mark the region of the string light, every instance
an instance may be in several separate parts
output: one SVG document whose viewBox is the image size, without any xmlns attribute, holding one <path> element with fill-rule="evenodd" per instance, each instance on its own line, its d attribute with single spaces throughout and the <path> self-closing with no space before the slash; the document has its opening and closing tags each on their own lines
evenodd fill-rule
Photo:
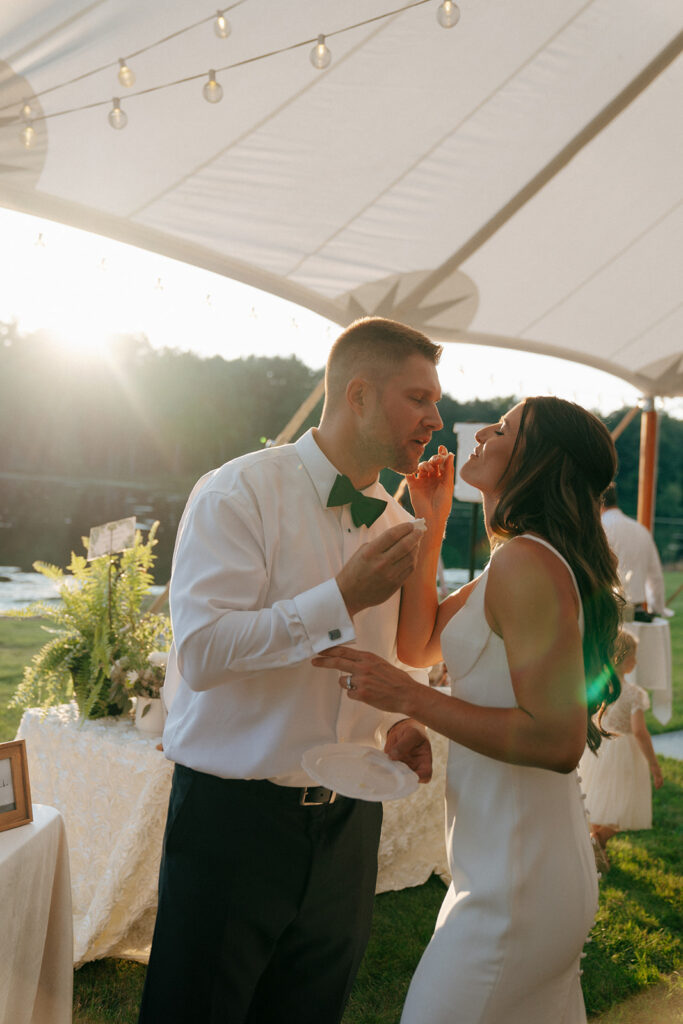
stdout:
<svg viewBox="0 0 683 1024">
<path fill-rule="evenodd" d="M 211 20 L 216 28 L 219 17 L 224 17 L 225 13 L 247 1 L 236 0 L 231 5 L 211 15 L 184 27 L 130 54 L 128 59 L 137 57 Z M 432 0 L 413 0 L 396 8 L 335 30 L 330 35 L 339 35 L 386 19 L 422 6 Z M 312 40 L 307 39 L 219 67 L 218 72 L 231 70 L 309 45 Z M 116 66 L 116 62 L 110 62 L 33 94 L 34 99 L 84 80 L 91 76 Z M 331 63 L 331 54 L 325 42 L 326 36 L 321 34 L 310 54 L 311 63 L 321 71 Z M 39 115 L 39 119 L 44 121 L 69 114 L 105 106 L 109 100 L 101 100 Z M 460 12 L 453 0 L 443 0 L 438 12 L 439 22 L 449 27 L 457 22 Z M 201 79 L 204 73 L 198 73 L 137 91 L 132 96 L 141 96 Z M 123 128 L 127 123 L 127 116 L 120 106 L 120 100 L 116 99 L 113 109 L 109 111 L 108 119 L 113 128 Z M 214 98 L 209 102 L 218 102 L 223 90 L 216 81 Z M 119 59 L 119 73 L 125 67 L 134 80 L 134 75 L 123 59 Z M 0 112 L 15 107 L 11 104 L 0 105 Z M 442 21 L 442 14 L 448 22 Z M 210 80 L 204 87 L 211 85 Z"/>
<path fill-rule="evenodd" d="M 108 113 L 108 121 L 112 128 L 117 129 L 123 129 L 127 124 L 128 119 L 126 114 L 120 107 L 120 98 L 114 98 L 112 110 Z"/>
<path fill-rule="evenodd" d="M 129 59 L 137 57 L 154 49 L 211 21 L 216 19 L 216 14 L 212 14 L 179 29 L 129 54 Z M 40 97 L 69 86 L 107 70 L 116 67 L 117 61 L 111 61 L 103 65 L 100 65 L 87 71 L 35 93 L 34 97 Z M 240 6 L 248 0 L 235 0 L 230 5 L 223 9 L 222 14 Z M 0 105 L 0 111 L 10 109 L 15 106 L 14 102 Z M 87 109 L 101 104 L 89 104 L 79 108 L 79 110 Z M 415 0 L 414 7 L 430 0 Z M 177 83 L 167 83 L 160 88 L 166 88 Z M 195 78 L 202 77 L 198 74 Z"/>
<path fill-rule="evenodd" d="M 24 147 L 28 149 L 32 147 L 35 141 L 36 135 L 35 129 L 30 121 L 28 121 L 21 130 L 20 137 Z"/>
<path fill-rule="evenodd" d="M 217 103 L 223 98 L 223 87 L 216 81 L 215 74 L 216 74 L 215 70 L 209 70 L 209 79 L 202 88 L 203 95 L 207 102 L 212 103 Z"/>
<path fill-rule="evenodd" d="M 32 121 L 33 110 L 29 102 L 25 101 L 22 107 L 21 116 L 25 123 L 20 132 L 20 139 L 25 148 L 28 149 L 32 147 L 35 141 L 36 136 L 36 132 L 33 126 Z"/>
<path fill-rule="evenodd" d="M 444 28 L 450 28 L 455 26 L 458 22 L 460 18 L 460 11 L 458 5 L 452 0 L 443 0 L 437 11 L 437 19 L 440 25 Z"/>
<path fill-rule="evenodd" d="M 220 38 L 227 38 L 231 32 L 231 27 L 229 21 L 226 19 L 223 11 L 219 10 L 216 13 L 216 18 L 214 22 L 214 33 Z"/>
<path fill-rule="evenodd" d="M 118 74 L 118 79 L 121 85 L 125 87 L 131 87 L 135 84 L 136 78 L 134 73 L 127 65 L 124 59 L 119 59 L 120 68 Z"/>
<path fill-rule="evenodd" d="M 331 59 L 331 53 L 325 42 L 325 35 L 318 35 L 317 43 L 310 52 L 310 58 L 311 62 L 316 69 L 321 70 L 329 66 Z"/>
</svg>

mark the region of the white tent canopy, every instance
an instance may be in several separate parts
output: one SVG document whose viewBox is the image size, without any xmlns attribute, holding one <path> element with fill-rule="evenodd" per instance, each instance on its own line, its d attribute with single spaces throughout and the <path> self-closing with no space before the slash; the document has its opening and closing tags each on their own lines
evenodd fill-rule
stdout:
<svg viewBox="0 0 683 1024">
<path fill-rule="evenodd" d="M 233 31 L 225 40 L 213 31 L 215 11 L 188 0 L 5 0 L 0 6 L 0 205 L 69 223 L 211 269 L 304 305 L 343 325 L 368 312 L 391 316 L 420 328 L 436 340 L 481 343 L 559 356 L 612 372 L 651 396 L 683 395 L 682 229 L 683 225 L 682 0 L 462 0 L 460 22 L 446 31 L 436 21 L 440 0 L 419 0 L 404 10 L 400 0 L 241 0 L 226 12 Z M 322 32 L 333 58 L 323 71 L 313 68 L 308 52 Z M 201 94 L 211 68 L 225 93 L 221 103 L 207 103 Z M 112 129 L 107 116 L 116 95 L 129 121 L 123 130 Z M 21 107 L 36 133 L 30 149 L 21 142 Z M 116 78 L 123 57 L 137 79 L 128 89 Z"/>
</svg>

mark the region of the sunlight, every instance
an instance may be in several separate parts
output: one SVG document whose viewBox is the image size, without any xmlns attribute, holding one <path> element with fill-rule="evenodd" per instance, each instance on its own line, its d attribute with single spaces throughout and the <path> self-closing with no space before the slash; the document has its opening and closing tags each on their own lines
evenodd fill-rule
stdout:
<svg viewBox="0 0 683 1024">
<path fill-rule="evenodd" d="M 296 356 L 313 370 L 323 366 L 339 327 L 315 313 L 257 289 L 190 265 L 71 227 L 0 208 L 0 234 L 3 238 L 3 286 L 0 296 L 0 322 L 16 321 L 22 334 L 46 329 L 66 354 L 88 359 L 102 354 L 113 335 L 144 335 L 154 348 L 168 347 L 208 357 L 218 354 L 228 360 L 250 356 Z M 551 393 L 606 412 L 635 404 L 639 393 L 626 382 L 594 369 L 548 356 L 465 344 L 446 345 L 439 369 L 444 392 L 461 401 L 515 393 L 519 395 Z M 683 399 L 666 399 L 659 406 L 673 416 L 683 416 Z"/>
</svg>

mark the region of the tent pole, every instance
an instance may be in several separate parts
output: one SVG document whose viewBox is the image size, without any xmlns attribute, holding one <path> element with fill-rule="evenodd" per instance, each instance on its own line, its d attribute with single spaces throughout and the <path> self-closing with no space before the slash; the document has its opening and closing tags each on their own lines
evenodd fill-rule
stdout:
<svg viewBox="0 0 683 1024">
<path fill-rule="evenodd" d="M 312 410 L 313 410 L 324 393 L 325 379 L 321 378 L 312 392 L 304 401 L 294 414 L 290 420 L 273 442 L 273 446 L 278 446 L 287 443 Z"/>
<path fill-rule="evenodd" d="M 615 428 L 611 432 L 611 436 L 614 443 L 617 440 L 635 417 L 641 409 L 637 404 L 636 406 L 629 410 Z"/>
<path fill-rule="evenodd" d="M 652 532 L 654 520 L 656 484 L 658 425 L 657 414 L 654 404 L 654 398 L 645 398 L 642 403 L 638 489 L 638 502 L 637 515 L 638 521 L 644 525 Z"/>
</svg>

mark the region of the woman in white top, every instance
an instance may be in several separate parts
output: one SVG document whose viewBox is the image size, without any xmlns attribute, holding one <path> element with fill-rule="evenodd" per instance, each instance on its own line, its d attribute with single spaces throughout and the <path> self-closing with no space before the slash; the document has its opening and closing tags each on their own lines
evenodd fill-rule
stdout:
<svg viewBox="0 0 683 1024">
<path fill-rule="evenodd" d="M 530 398 L 514 407 L 501 421 L 478 432 L 476 447 L 460 474 L 481 491 L 493 557 L 481 576 L 439 604 L 434 587 L 437 560 L 453 494 L 453 458 L 443 448 L 409 480 L 413 507 L 427 522 L 418 568 L 403 589 L 398 656 L 406 663 L 426 667 L 444 658 L 453 682 L 451 696 L 415 684 L 406 673 L 369 653 L 339 646 L 316 658 L 315 664 L 340 670 L 349 698 L 411 716 L 450 738 L 446 820 L 451 882 L 434 933 L 410 986 L 402 1024 L 578 1024 L 586 1020 L 580 985 L 580 954 L 597 906 L 597 878 L 576 768 L 587 740 L 596 749 L 602 736 L 591 715 L 618 695 L 618 683 L 609 666 L 618 625 L 616 566 L 600 523 L 599 496 L 615 474 L 616 456 L 609 433 L 598 419 L 578 406 L 553 398 Z"/>
</svg>

